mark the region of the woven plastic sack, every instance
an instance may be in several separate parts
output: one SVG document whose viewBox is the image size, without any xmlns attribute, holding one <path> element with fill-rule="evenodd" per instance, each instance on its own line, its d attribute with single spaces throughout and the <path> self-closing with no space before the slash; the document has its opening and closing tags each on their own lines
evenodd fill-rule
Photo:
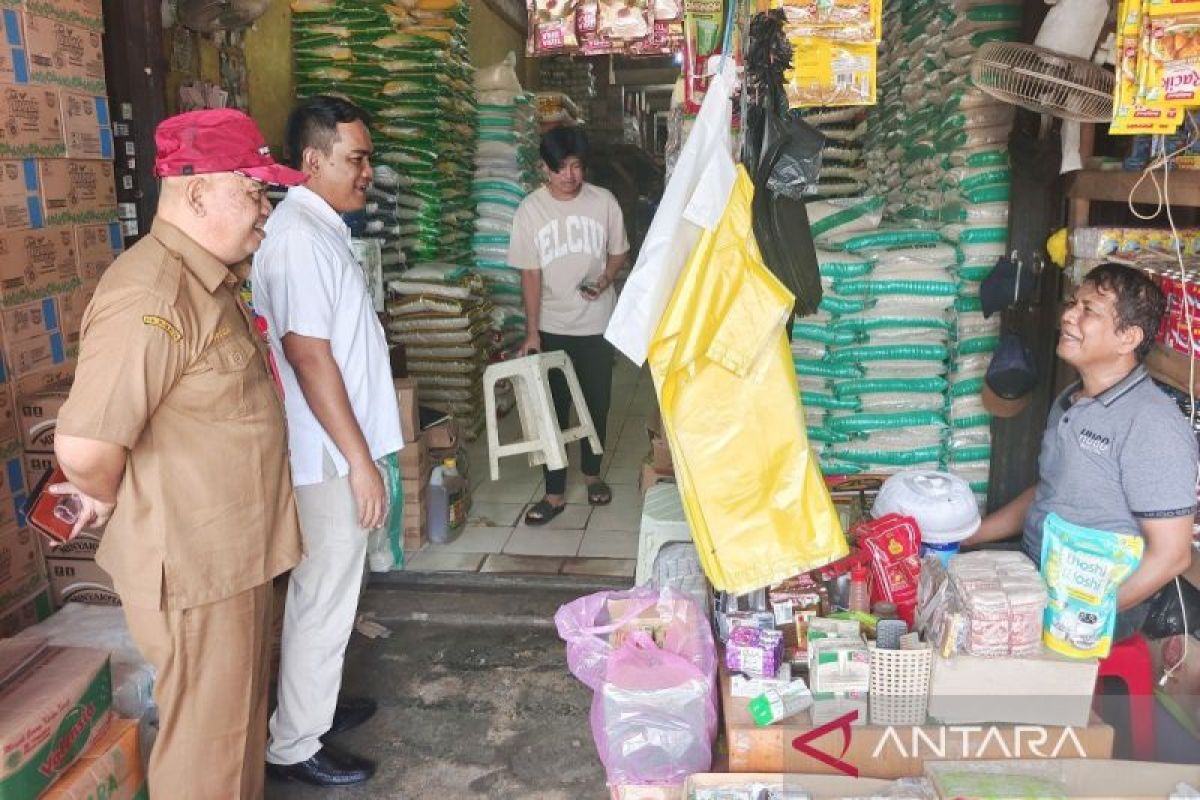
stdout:
<svg viewBox="0 0 1200 800">
<path fill-rule="evenodd" d="M 845 233 L 874 230 L 878 228 L 882 221 L 883 197 L 864 197 L 860 198 L 819 200 L 807 203 L 812 235 L 816 237 L 833 232 Z M 822 182 L 825 178 L 840 177 L 832 173 L 834 169 L 826 168 L 822 170 Z M 841 177 L 855 177 L 847 174 Z"/>
</svg>

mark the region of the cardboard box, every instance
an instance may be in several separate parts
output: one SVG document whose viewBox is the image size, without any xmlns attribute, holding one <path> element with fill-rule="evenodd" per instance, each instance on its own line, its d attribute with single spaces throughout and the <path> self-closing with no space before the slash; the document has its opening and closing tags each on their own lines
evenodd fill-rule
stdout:
<svg viewBox="0 0 1200 800">
<path fill-rule="evenodd" d="M 665 474 L 658 471 L 651 461 L 647 461 L 642 464 L 641 472 L 639 478 L 639 488 L 643 496 L 652 486 L 666 482 L 675 483 L 675 478 L 674 473 Z"/>
<path fill-rule="evenodd" d="M 935 654 L 930 682 L 929 717 L 951 724 L 996 722 L 1081 726 L 1088 724 L 1099 663 L 1094 659 L 1074 660 L 1046 652 L 1034 657 L 1010 657 L 984 658 L 964 654 L 947 660 Z"/>
<path fill-rule="evenodd" d="M 32 529 L 10 525 L 0 530 L 0 613 L 4 613 L 25 603 L 41 591 L 46 581 L 40 546 L 36 534 Z"/>
<path fill-rule="evenodd" d="M 104 31 L 102 0 L 24 0 L 23 7 L 30 13 L 54 19 L 60 19 L 69 23 L 95 31 Z M 0 0 L 0 5 L 6 2 L 15 4 L 19 0 Z"/>
<path fill-rule="evenodd" d="M 14 160 L 0 160 L 0 231 L 12 231 L 41 228 L 45 224 L 43 212 L 37 159 Z"/>
<path fill-rule="evenodd" d="M 812 724 L 810 712 L 803 712 L 772 726 L 759 727 L 750 716 L 746 700 L 733 699 L 729 674 L 722 665 L 720 675 L 725 732 L 731 772 L 776 772 L 829 774 L 852 774 L 856 771 L 860 777 L 883 778 L 920 777 L 926 760 L 971 759 L 1111 758 L 1115 731 L 1094 715 L 1086 727 L 1000 724 L 889 726 L 863 724 L 853 711 L 818 728 Z"/>
<path fill-rule="evenodd" d="M 120 606 L 121 602 L 109 574 L 96 564 L 93 560 L 78 558 L 67 558 L 51 555 L 46 558 L 46 564 L 52 596 L 56 607 L 60 608 L 67 603 L 76 602 L 89 605 Z"/>
<path fill-rule="evenodd" d="M 420 430 L 418 401 L 417 397 L 418 387 L 416 379 L 410 378 L 394 378 L 394 384 L 398 398 L 403 439 L 406 443 L 415 442 L 419 437 Z"/>
<path fill-rule="evenodd" d="M 108 102 L 105 97 L 63 90 L 61 94 L 61 115 L 66 157 L 74 159 L 100 159 L 111 160 L 114 156 L 114 145 L 109 113 Z"/>
<path fill-rule="evenodd" d="M 78 347 L 80 340 L 80 334 L 84 313 L 94 294 L 94 290 L 83 288 L 81 284 L 76 290 L 57 295 L 56 299 L 59 327 L 69 350 L 73 346 Z"/>
<path fill-rule="evenodd" d="M 60 95 L 58 90 L 50 87 L 37 87 L 12 84 L 0 84 L 0 158 L 60 158 L 66 155 L 66 141 L 63 126 Z"/>
<path fill-rule="evenodd" d="M 0 82 L 18 84 L 29 84 L 29 67 L 23 23 L 23 13 L 15 9 L 0 9 Z"/>
<path fill-rule="evenodd" d="M 54 610 L 47 583 L 44 580 L 37 593 L 30 599 L 7 611 L 0 610 L 0 640 L 14 636 L 29 627 L 46 619 L 53 614 Z"/>
<path fill-rule="evenodd" d="M 20 436 L 27 453 L 53 453 L 54 433 L 58 412 L 69 397 L 70 383 L 60 383 L 33 394 L 23 395 L 18 398 Z"/>
<path fill-rule="evenodd" d="M 103 223 L 114 222 L 117 218 L 117 197 L 113 162 L 81 159 L 42 159 L 37 162 L 44 217 L 47 225 Z"/>
<path fill-rule="evenodd" d="M 646 428 L 651 447 L 649 457 L 650 462 L 659 473 L 673 475 L 674 471 L 673 462 L 668 442 L 666 438 L 660 412 L 656 408 L 647 418 Z"/>
<path fill-rule="evenodd" d="M 678 795 L 679 800 L 685 800 L 701 789 L 745 786 L 750 783 L 762 783 L 770 785 L 779 785 L 791 789 L 802 789 L 815 800 L 828 800 L 834 798 L 857 797 L 886 797 L 891 782 L 878 779 L 831 775 L 800 775 L 775 773 L 731 774 L 702 773 L 689 776 Z M 622 800 L 640 800 L 644 797 L 651 798 L 656 796 L 636 794 L 622 796 Z M 674 799 L 674 795 L 664 795 L 661 797 Z"/>
<path fill-rule="evenodd" d="M 15 341 L 4 341 L 5 363 L 12 376 L 19 376 L 67 363 L 68 359 L 62 333 L 56 332 L 34 336 Z"/>
<path fill-rule="evenodd" d="M 124 249 L 120 223 L 112 223 L 75 226 L 75 235 L 77 262 L 77 273 L 85 290 L 94 290 L 102 274 Z"/>
<path fill-rule="evenodd" d="M 1179 783 L 1185 783 L 1195 788 L 1200 786 L 1200 765 L 1095 759 L 1068 758 L 1051 761 L 1026 761 L 930 762 L 924 771 L 940 797 L 970 797 L 970 795 L 950 793 L 947 780 L 954 772 L 973 771 L 1026 775 L 1051 780 L 1059 784 L 1056 791 L 1067 797 L 1112 800 L 1157 800 L 1173 796 Z"/>
<path fill-rule="evenodd" d="M 76 26 L 64 21 L 27 13 L 25 17 L 25 39 L 30 83 L 41 85 L 54 85 L 95 95 L 106 95 L 104 55 L 101 33 Z"/>
<path fill-rule="evenodd" d="M 6 530 L 12 527 L 24 528 L 27 524 L 26 513 L 26 506 L 29 496 L 25 493 L 0 497 L 0 530 Z"/>
<path fill-rule="evenodd" d="M 15 341 L 47 335 L 60 328 L 58 306 L 54 296 L 50 296 L 11 307 L 0 306 L 0 327 L 6 340 Z"/>
<path fill-rule="evenodd" d="M 399 463 L 402 481 L 414 480 L 424 483 L 428 481 L 431 466 L 427 447 L 423 439 L 416 442 L 406 444 L 399 452 Z"/>
<path fill-rule="evenodd" d="M 20 441 L 16 439 L 0 440 L 0 497 L 9 497 L 27 494 L 30 487 L 26 477 L 22 457 L 22 449 Z"/>
<path fill-rule="evenodd" d="M 86 749 L 104 733 L 111 716 L 112 690 L 108 652 L 96 649 L 49 646 L 28 666 L 0 690 L 0 718 L 6 722 L 0 730 L 0 753 L 5 754 L 0 766 L 0 800 L 14 800 L 37 797 L 71 766 Z M 14 644 L 0 641 L 0 650 Z"/>
<path fill-rule="evenodd" d="M 14 397 L 27 397 L 62 383 L 73 380 L 78 352 L 78 344 L 73 347 L 70 343 L 66 343 L 67 361 L 44 369 L 36 370 L 26 375 L 8 375 L 11 390 Z"/>
<path fill-rule="evenodd" d="M 40 800 L 132 800 L 146 796 L 146 776 L 142 765 L 138 720 L 113 719 L 106 732 L 98 738 L 71 768 L 67 770 Z"/>
<path fill-rule="evenodd" d="M 35 487 L 45 473 L 57 467 L 57 461 L 53 453 L 45 453 L 23 452 L 22 460 L 25 476 L 30 487 Z"/>
<path fill-rule="evenodd" d="M 422 431 L 421 437 L 429 451 L 456 451 L 460 440 L 461 428 L 456 419 L 449 418 Z M 455 457 L 453 452 L 447 457 Z M 439 463 L 441 459 L 432 459 Z"/>
<path fill-rule="evenodd" d="M 11 307 L 39 300 L 73 286 L 78 277 L 74 234 L 70 227 L 50 227 L 37 230 L 0 233 L 0 304 Z"/>
</svg>

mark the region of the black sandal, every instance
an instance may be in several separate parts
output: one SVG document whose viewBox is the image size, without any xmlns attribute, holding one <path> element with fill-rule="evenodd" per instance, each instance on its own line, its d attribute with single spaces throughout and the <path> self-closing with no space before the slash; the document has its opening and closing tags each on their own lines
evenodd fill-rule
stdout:
<svg viewBox="0 0 1200 800">
<path fill-rule="evenodd" d="M 565 503 L 556 506 L 544 499 L 530 507 L 524 518 L 525 524 L 529 526 L 538 526 L 546 524 L 560 514 L 565 510 Z"/>
<path fill-rule="evenodd" d="M 604 481 L 600 480 L 587 485 L 587 493 L 588 501 L 591 506 L 605 506 L 611 503 L 613 497 L 611 488 Z"/>
</svg>

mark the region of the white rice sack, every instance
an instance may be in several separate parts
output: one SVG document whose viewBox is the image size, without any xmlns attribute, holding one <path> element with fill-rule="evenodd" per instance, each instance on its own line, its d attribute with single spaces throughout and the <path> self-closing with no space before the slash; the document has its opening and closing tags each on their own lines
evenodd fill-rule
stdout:
<svg viewBox="0 0 1200 800">
<path fill-rule="evenodd" d="M 859 396 L 862 413 L 895 413 L 917 411 L 939 412 L 943 410 L 945 402 L 944 396 L 939 393 L 873 393 Z"/>
<path fill-rule="evenodd" d="M 882 361 L 863 364 L 861 368 L 865 378 L 875 378 L 915 379 L 945 375 L 947 368 L 944 362 L 914 361 L 909 362 L 899 361 L 893 362 Z"/>
<path fill-rule="evenodd" d="M 845 233 L 876 230 L 882 222 L 883 199 L 876 197 L 859 197 L 855 198 L 820 200 L 809 202 L 806 206 L 814 237 L 834 232 Z"/>
</svg>

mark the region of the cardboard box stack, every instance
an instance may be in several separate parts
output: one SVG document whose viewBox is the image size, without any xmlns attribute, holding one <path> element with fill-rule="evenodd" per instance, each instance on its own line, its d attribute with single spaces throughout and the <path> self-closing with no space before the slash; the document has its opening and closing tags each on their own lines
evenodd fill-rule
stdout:
<svg viewBox="0 0 1200 800">
<path fill-rule="evenodd" d="M 0 376 L 0 456 L 10 465 L 9 474 L 21 473 L 20 481 L 6 480 L 0 520 L 0 548 L 23 558 L 21 548 L 40 543 L 13 508 L 53 464 L 53 422 L 75 369 L 83 311 L 102 273 L 122 249 L 113 161 L 114 153 L 105 81 L 101 0 L 0 0 L 0 251 Z M 11 571 L 0 579 L 0 586 L 22 587 L 19 593 L 0 592 L 0 634 L 36 620 L 45 604 L 46 572 L 39 569 L 37 593 L 24 560 L 1 560 Z M 59 602 L 75 593 L 96 600 L 106 596 L 94 563 L 72 563 L 60 567 L 53 595 Z M 83 540 L 70 553 L 55 551 L 49 562 L 51 572 L 64 559 L 89 561 L 96 541 Z M 86 582 L 88 591 L 77 592 L 79 580 Z M 16 575 L 17 563 L 27 572 Z"/>
<path fill-rule="evenodd" d="M 394 382 L 399 402 L 403 435 L 405 443 L 399 457 L 404 499 L 404 515 L 403 548 L 405 553 L 411 553 L 421 548 L 427 540 L 428 507 L 427 493 L 432 466 L 427 445 L 421 434 L 418 401 L 418 382 L 411 378 L 397 378 Z"/>
</svg>

